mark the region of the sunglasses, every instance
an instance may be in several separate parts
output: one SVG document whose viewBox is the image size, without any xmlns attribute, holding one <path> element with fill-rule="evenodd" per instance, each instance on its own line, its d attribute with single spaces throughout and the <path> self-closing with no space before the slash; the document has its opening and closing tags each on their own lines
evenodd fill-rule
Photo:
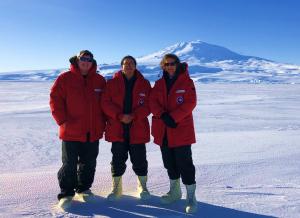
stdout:
<svg viewBox="0 0 300 218">
<path fill-rule="evenodd" d="M 79 56 L 79 60 L 83 62 L 92 62 L 93 60 L 93 58 L 81 56 L 80 58 Z"/>
<path fill-rule="evenodd" d="M 164 66 L 167 66 L 165 67 L 170 66 L 176 66 L 176 62 L 172 62 L 168 63 L 164 63 Z"/>
</svg>

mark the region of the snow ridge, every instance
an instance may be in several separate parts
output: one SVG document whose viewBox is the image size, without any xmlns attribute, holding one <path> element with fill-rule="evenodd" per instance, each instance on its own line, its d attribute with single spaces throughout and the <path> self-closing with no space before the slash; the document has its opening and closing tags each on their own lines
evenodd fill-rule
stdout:
<svg viewBox="0 0 300 218">
<path fill-rule="evenodd" d="M 204 83 L 240 83 L 289 84 L 300 84 L 300 66 L 291 64 L 280 63 L 258 57 L 241 55 L 224 47 L 207 43 L 199 40 L 187 42 L 180 42 L 150 54 L 137 58 L 138 68 L 148 80 L 153 81 L 157 80 L 161 74 L 159 63 L 163 56 L 168 53 L 174 53 L 183 61 L 188 63 L 190 76 L 194 81 Z M 52 81 L 58 76 L 60 72 L 67 69 L 56 69 L 52 70 L 41 70 L 14 72 L 4 72 L 0 73 L 0 81 Z M 120 69 L 119 64 L 100 64 L 98 67 L 99 72 L 107 78 L 111 78 L 114 72 Z"/>
</svg>

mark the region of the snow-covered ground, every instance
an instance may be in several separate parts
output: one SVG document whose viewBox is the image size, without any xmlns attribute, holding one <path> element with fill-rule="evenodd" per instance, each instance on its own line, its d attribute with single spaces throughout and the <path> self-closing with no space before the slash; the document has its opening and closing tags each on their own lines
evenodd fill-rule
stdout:
<svg viewBox="0 0 300 218">
<path fill-rule="evenodd" d="M 264 217 L 268 216 L 283 217 L 299 217 L 300 211 L 300 112 L 300 85 L 260 84 L 197 84 L 198 105 L 194 112 L 194 117 L 197 134 L 197 142 L 193 147 L 193 157 L 196 168 L 198 211 L 193 217 Z M 126 173 L 123 178 L 125 197 L 116 203 L 108 203 L 105 199 L 111 188 L 110 163 L 110 144 L 101 140 L 95 183 L 92 190 L 97 196 L 96 203 L 85 203 L 75 202 L 69 213 L 62 213 L 55 208 L 56 196 L 59 191 L 56 174 L 60 166 L 60 142 L 57 136 L 57 127 L 50 114 L 48 105 L 51 82 L 0 82 L 0 217 L 11 217 L 18 216 L 31 217 L 35 216 L 78 217 L 184 217 L 184 200 L 168 207 L 159 204 L 159 197 L 168 190 L 168 181 L 167 174 L 163 167 L 159 148 L 151 142 L 146 146 L 149 164 L 149 189 L 153 196 L 151 200 L 143 202 L 135 198 L 136 179 L 129 161 Z M 185 194 L 184 185 L 182 189 Z"/>
</svg>

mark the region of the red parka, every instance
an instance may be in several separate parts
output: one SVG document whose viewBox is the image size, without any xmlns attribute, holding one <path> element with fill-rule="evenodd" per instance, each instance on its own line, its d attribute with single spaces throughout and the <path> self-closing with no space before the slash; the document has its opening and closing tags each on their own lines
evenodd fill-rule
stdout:
<svg viewBox="0 0 300 218">
<path fill-rule="evenodd" d="M 59 138 L 66 141 L 76 141 L 85 142 L 87 139 L 87 133 L 90 133 L 90 141 L 96 141 L 103 137 L 103 133 L 105 128 L 105 116 L 101 109 L 101 97 L 102 93 L 105 88 L 106 81 L 102 76 L 96 73 L 96 63 L 94 63 L 85 79 L 81 74 L 75 63 L 71 63 L 70 70 L 59 75 L 51 89 L 50 98 L 50 106 L 52 114 L 59 127 Z"/>
<path fill-rule="evenodd" d="M 179 71 L 178 78 L 172 86 L 169 92 L 169 95 L 167 95 L 167 88 L 166 83 L 164 77 L 156 81 L 154 86 L 151 92 L 150 97 L 149 103 L 152 114 L 153 114 L 152 119 L 151 133 L 154 138 L 154 143 L 162 146 L 165 133 L 167 133 L 168 145 L 170 147 L 178 147 L 183 146 L 190 145 L 195 142 L 195 135 L 193 117 L 192 112 L 196 105 L 196 93 L 193 81 L 189 76 L 187 68 L 187 64 L 184 63 L 180 65 L 181 70 Z M 160 117 L 163 112 L 168 112 L 173 119 L 178 124 L 176 128 L 167 127 L 163 121 Z"/>
<path fill-rule="evenodd" d="M 105 131 L 105 140 L 111 142 L 124 142 L 123 131 L 124 133 L 123 126 L 119 118 L 123 113 L 124 102 L 125 94 L 125 84 L 123 76 L 121 70 L 114 75 L 114 78 L 108 81 L 107 85 L 102 97 L 102 108 L 108 119 Z M 130 131 L 130 144 L 139 144 L 146 143 L 150 141 L 150 129 L 148 119 L 147 117 L 150 113 L 150 109 L 148 104 L 148 100 L 151 88 L 149 81 L 144 78 L 140 72 L 136 70 L 135 74 L 136 78 L 133 89 L 132 98 L 132 110 L 133 120 L 131 124 Z"/>
</svg>

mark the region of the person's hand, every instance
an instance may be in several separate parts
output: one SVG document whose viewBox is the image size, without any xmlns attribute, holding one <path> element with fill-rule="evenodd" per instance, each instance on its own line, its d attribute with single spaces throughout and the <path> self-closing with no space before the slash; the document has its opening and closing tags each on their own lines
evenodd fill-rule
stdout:
<svg viewBox="0 0 300 218">
<path fill-rule="evenodd" d="M 162 119 L 166 126 L 170 127 L 171 128 L 176 128 L 178 124 L 177 124 L 171 116 L 166 112 L 164 112 L 161 116 L 160 118 Z"/>
<path fill-rule="evenodd" d="M 128 124 L 132 122 L 133 118 L 133 116 L 129 114 L 123 114 L 121 117 L 120 121 L 125 124 Z"/>
</svg>

